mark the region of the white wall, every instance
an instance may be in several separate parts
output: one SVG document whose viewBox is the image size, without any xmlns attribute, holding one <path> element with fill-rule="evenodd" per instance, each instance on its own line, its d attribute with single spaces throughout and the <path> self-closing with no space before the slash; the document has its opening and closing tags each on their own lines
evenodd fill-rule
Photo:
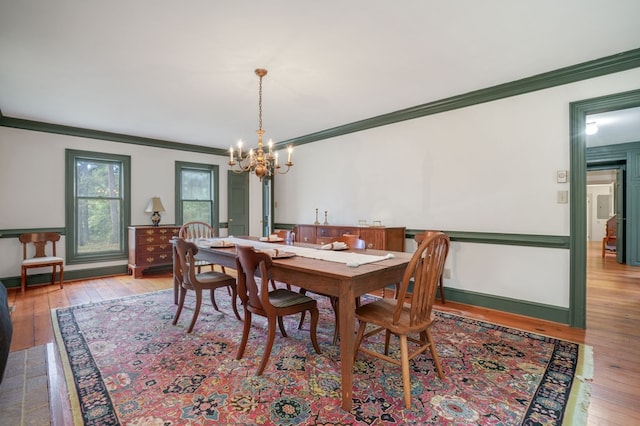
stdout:
<svg viewBox="0 0 640 426">
<path fill-rule="evenodd" d="M 569 204 L 557 204 L 557 190 L 569 190 L 569 183 L 556 183 L 556 170 L 568 170 L 570 165 L 569 102 L 640 88 L 640 70 L 636 69 L 612 75 L 346 135 L 296 148 L 294 170 L 278 180 L 276 187 L 276 221 L 286 223 L 314 223 L 316 208 L 328 211 L 330 224 L 357 224 L 359 219 L 380 220 L 386 225 L 422 229 L 552 235 L 570 235 Z M 569 307 L 569 250 L 462 243 L 454 243 L 446 267 L 451 268 L 452 276 L 444 285 L 448 287 L 563 307 Z"/>
<path fill-rule="evenodd" d="M 111 142 L 17 129 L 0 127 L 0 196 L 3 206 L 0 216 L 0 229 L 65 227 L 65 148 L 127 155 L 131 156 L 131 220 L 134 225 L 150 225 L 150 214 L 144 212 L 151 196 L 159 196 L 166 210 L 162 215 L 161 224 L 175 224 L 175 160 L 220 165 L 220 221 L 227 221 L 227 158 L 218 156 Z M 0 238 L 0 277 L 20 276 L 21 244 L 15 238 Z M 67 265 L 64 270 L 70 270 L 126 264 L 124 260 L 97 264 Z M 58 255 L 64 256 L 65 242 L 64 236 L 58 247 Z"/>
</svg>

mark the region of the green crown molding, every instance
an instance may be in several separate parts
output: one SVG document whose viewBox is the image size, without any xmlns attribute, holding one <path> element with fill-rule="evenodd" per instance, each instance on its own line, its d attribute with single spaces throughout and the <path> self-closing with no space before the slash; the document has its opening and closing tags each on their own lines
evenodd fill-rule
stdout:
<svg viewBox="0 0 640 426">
<path fill-rule="evenodd" d="M 494 86 L 439 100 L 354 122 L 276 143 L 278 148 L 290 145 L 300 145 L 403 121 L 457 109 L 514 96 L 640 67 L 640 48 L 638 48 L 571 66 Z M 162 148 L 228 156 L 228 150 L 113 133 L 7 117 L 0 112 L 0 126 L 53 133 Z"/>
<path fill-rule="evenodd" d="M 640 67 L 640 48 L 639 48 L 556 70 L 451 97 L 381 115 L 279 142 L 275 145 L 299 145 L 339 136 L 412 119 L 444 112 L 514 96 L 576 82 L 596 77 Z"/>
<path fill-rule="evenodd" d="M 50 133 L 116 142 L 159 148 L 185 151 L 225 156 L 228 156 L 228 150 L 203 146 L 156 139 L 140 137 L 128 135 L 95 130 L 35 121 L 8 117 L 0 115 L 0 126 Z"/>
</svg>

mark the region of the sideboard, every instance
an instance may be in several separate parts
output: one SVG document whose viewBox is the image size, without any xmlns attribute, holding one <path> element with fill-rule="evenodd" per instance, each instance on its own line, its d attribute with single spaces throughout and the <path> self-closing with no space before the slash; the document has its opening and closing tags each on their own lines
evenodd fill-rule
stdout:
<svg viewBox="0 0 640 426">
<path fill-rule="evenodd" d="M 129 258 L 128 263 L 128 269 L 132 274 L 134 278 L 140 278 L 144 270 L 152 267 L 169 266 L 173 265 L 171 239 L 178 236 L 179 232 L 180 226 L 130 226 L 128 229 Z"/>
<path fill-rule="evenodd" d="M 296 241 L 317 244 L 322 244 L 330 242 L 341 235 L 347 234 L 358 235 L 360 239 L 364 240 L 367 248 L 382 250 L 399 251 L 404 251 L 405 245 L 405 227 L 394 227 L 372 226 L 368 227 L 352 226 L 300 224 L 295 226 L 296 237 Z"/>
</svg>

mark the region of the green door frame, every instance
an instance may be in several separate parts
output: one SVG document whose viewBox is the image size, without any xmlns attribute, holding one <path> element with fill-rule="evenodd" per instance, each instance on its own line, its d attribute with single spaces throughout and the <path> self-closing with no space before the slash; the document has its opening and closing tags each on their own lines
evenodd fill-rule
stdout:
<svg viewBox="0 0 640 426">
<path fill-rule="evenodd" d="M 586 328 L 586 251 L 587 247 L 586 234 L 586 168 L 586 137 L 584 132 L 587 115 L 640 106 L 640 90 L 609 95 L 570 103 L 570 239 L 570 296 L 569 317 L 571 327 Z"/>
</svg>

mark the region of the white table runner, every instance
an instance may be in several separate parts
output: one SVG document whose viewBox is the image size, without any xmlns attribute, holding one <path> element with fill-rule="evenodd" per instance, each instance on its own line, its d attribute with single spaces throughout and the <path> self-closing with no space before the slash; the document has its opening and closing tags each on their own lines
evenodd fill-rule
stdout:
<svg viewBox="0 0 640 426">
<path fill-rule="evenodd" d="M 277 244 L 231 237 L 225 238 L 235 244 L 254 247 L 256 249 L 277 249 L 280 251 L 290 252 L 294 253 L 298 256 L 340 263 L 350 267 L 357 267 L 364 264 L 377 262 L 395 257 L 391 253 L 381 256 L 364 254 L 355 252 L 341 251 L 324 250 L 306 247 L 302 247 L 290 245 Z"/>
</svg>

